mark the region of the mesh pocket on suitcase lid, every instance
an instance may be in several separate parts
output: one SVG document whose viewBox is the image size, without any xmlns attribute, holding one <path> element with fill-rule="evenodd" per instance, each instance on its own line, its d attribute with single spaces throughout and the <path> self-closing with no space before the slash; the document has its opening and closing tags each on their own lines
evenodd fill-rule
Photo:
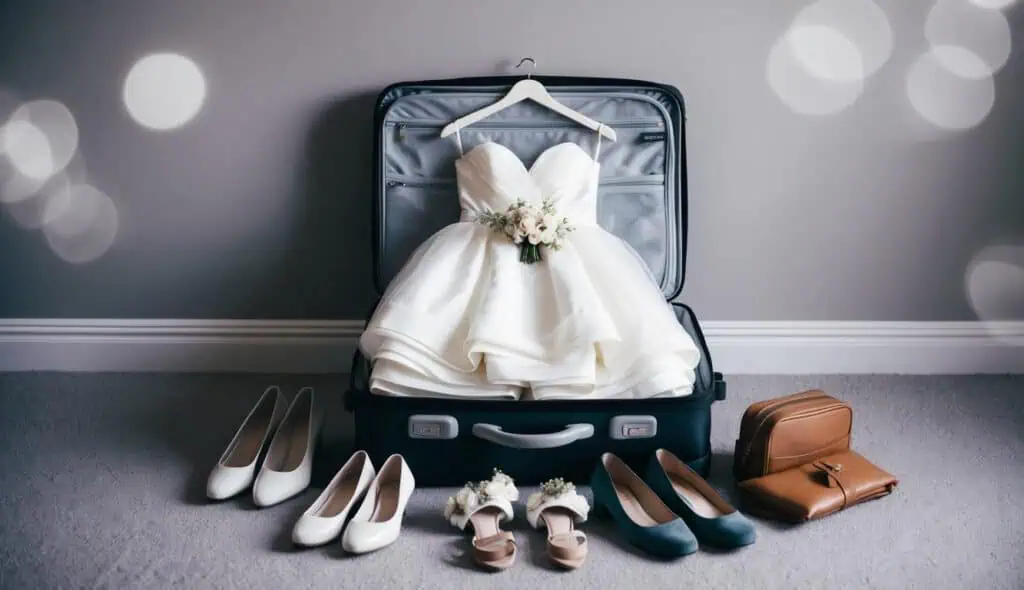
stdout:
<svg viewBox="0 0 1024 590">
<path fill-rule="evenodd" d="M 393 179 L 386 182 L 385 191 L 387 221 L 384 226 L 385 235 L 383 242 L 385 248 L 381 253 L 381 263 L 382 277 L 386 284 L 399 272 L 416 248 L 445 226 L 458 221 L 460 212 L 456 187 L 453 179 L 406 181 Z"/>
<path fill-rule="evenodd" d="M 402 121 L 387 123 L 384 136 L 385 174 L 406 177 L 441 178 L 453 175 L 454 162 L 459 156 L 457 144 L 453 137 L 441 138 L 440 133 L 444 123 L 432 121 Z M 562 143 L 575 143 L 591 155 L 596 147 L 596 133 L 573 122 L 563 120 L 559 121 L 479 122 L 462 130 L 461 137 L 465 152 L 484 142 L 494 142 L 502 145 L 517 155 L 528 168 L 546 148 Z M 613 177 L 665 173 L 666 151 L 664 125 L 659 119 L 649 119 L 626 121 L 609 121 L 608 125 L 616 130 L 619 140 L 602 142 L 599 159 L 603 176 Z"/>
<path fill-rule="evenodd" d="M 618 178 L 603 181 L 598 191 L 598 222 L 604 229 L 621 238 L 632 248 L 646 264 L 656 282 L 661 285 L 664 281 L 668 259 L 668 233 L 666 205 L 666 195 L 663 175 Z"/>
</svg>

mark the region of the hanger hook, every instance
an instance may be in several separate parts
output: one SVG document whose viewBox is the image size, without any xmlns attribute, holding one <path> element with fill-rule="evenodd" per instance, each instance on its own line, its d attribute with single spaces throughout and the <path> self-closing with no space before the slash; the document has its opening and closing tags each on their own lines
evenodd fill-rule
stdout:
<svg viewBox="0 0 1024 590">
<path fill-rule="evenodd" d="M 517 69 L 521 67 L 528 62 L 531 64 L 531 71 L 527 72 L 527 78 L 530 79 L 532 74 L 532 69 L 536 69 L 536 61 L 531 57 L 523 57 L 520 61 L 516 66 Z"/>
</svg>

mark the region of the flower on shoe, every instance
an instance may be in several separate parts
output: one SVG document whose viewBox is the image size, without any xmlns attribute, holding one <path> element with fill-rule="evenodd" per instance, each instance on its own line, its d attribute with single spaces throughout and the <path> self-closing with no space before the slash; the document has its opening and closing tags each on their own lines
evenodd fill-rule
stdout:
<svg viewBox="0 0 1024 590">
<path fill-rule="evenodd" d="M 478 495 L 476 491 L 468 487 L 464 487 L 459 491 L 454 499 L 459 512 L 465 513 L 476 507 L 479 503 Z"/>
<path fill-rule="evenodd" d="M 578 494 L 574 484 L 561 478 L 554 478 L 543 483 L 540 490 L 530 495 L 527 501 L 527 509 L 531 511 L 535 510 L 545 503 L 556 501 L 560 504 L 567 506 L 585 516 L 589 511 L 589 505 L 585 497 Z"/>
<path fill-rule="evenodd" d="M 479 487 L 481 491 L 481 495 L 487 500 L 498 499 L 503 499 L 512 502 L 517 501 L 519 497 L 518 489 L 515 487 L 513 479 L 496 468 L 494 474 L 490 480 L 481 482 Z"/>
<path fill-rule="evenodd" d="M 469 482 L 453 497 L 449 497 L 444 510 L 445 518 L 455 524 L 458 516 L 466 516 L 479 506 L 493 500 L 505 500 L 512 502 L 518 500 L 519 494 L 513 479 L 496 468 L 491 479 L 478 482 Z"/>
</svg>

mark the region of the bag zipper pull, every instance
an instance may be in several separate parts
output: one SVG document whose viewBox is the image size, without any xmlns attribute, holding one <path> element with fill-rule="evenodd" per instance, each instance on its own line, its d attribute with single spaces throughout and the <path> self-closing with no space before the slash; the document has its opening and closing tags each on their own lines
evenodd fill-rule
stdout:
<svg viewBox="0 0 1024 590">
<path fill-rule="evenodd" d="M 400 123 L 395 126 L 396 140 L 397 142 L 401 142 L 405 140 L 405 135 L 404 131 L 405 125 L 404 123 Z"/>
<path fill-rule="evenodd" d="M 400 181 L 390 180 L 391 181 L 387 181 L 386 186 L 388 188 L 392 188 L 401 187 L 405 186 L 405 183 Z"/>
</svg>

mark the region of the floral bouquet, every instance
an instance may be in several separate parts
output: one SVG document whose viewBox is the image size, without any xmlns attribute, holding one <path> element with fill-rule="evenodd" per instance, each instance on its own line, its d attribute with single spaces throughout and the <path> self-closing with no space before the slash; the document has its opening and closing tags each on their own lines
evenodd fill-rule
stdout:
<svg viewBox="0 0 1024 590">
<path fill-rule="evenodd" d="M 550 200 L 544 199 L 539 206 L 519 199 L 508 207 L 504 213 L 486 212 L 477 217 L 479 222 L 504 235 L 512 242 L 520 247 L 520 262 L 531 264 L 542 260 L 541 247 L 558 250 L 566 234 L 575 229 L 565 217 L 557 218 L 554 206 Z"/>
</svg>

